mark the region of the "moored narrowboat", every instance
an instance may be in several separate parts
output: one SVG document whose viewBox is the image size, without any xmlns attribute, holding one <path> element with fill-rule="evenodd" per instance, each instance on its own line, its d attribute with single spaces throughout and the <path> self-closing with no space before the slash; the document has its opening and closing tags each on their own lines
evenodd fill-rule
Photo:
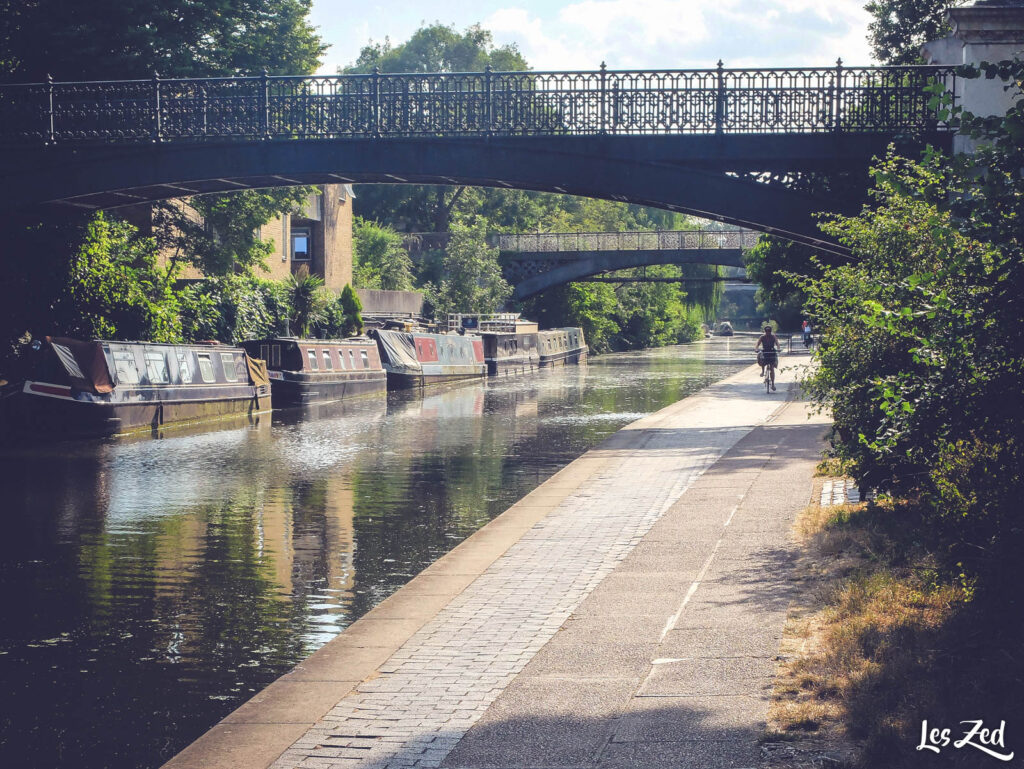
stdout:
<svg viewBox="0 0 1024 769">
<path fill-rule="evenodd" d="M 439 334 L 414 331 L 410 332 L 379 329 L 371 332 L 377 342 L 383 367 L 387 371 L 388 389 L 403 389 L 421 387 L 445 382 L 482 377 L 486 375 L 482 339 L 478 336 L 454 334 Z"/>
<path fill-rule="evenodd" d="M 302 406 L 317 402 L 327 402 L 369 393 L 385 392 L 387 376 L 382 366 L 377 344 L 369 338 L 361 337 L 333 340 L 279 337 L 260 340 L 251 340 L 240 343 L 249 355 L 266 361 L 273 386 L 272 396 L 274 408 Z"/>
<path fill-rule="evenodd" d="M 538 332 L 539 365 L 543 367 L 570 364 L 581 364 L 586 362 L 588 348 L 585 343 L 582 329 L 577 327 L 568 327 Z"/>
<path fill-rule="evenodd" d="M 536 370 L 540 365 L 540 355 L 538 347 L 538 333 L 481 332 L 480 336 L 483 342 L 484 356 L 488 374 L 492 376 L 514 375 Z"/>
<path fill-rule="evenodd" d="M 99 437 L 157 428 L 167 424 L 193 422 L 236 415 L 250 415 L 270 410 L 270 385 L 264 362 L 250 358 L 243 349 L 212 344 L 171 345 L 139 342 L 89 341 L 48 337 L 34 346 L 25 380 L 5 393 L 0 421 L 14 433 L 30 436 Z"/>
</svg>

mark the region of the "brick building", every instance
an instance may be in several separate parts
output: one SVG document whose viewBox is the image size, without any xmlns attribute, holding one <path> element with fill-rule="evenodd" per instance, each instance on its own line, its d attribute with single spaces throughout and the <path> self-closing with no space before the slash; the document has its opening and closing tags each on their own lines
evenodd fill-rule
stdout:
<svg viewBox="0 0 1024 769">
<path fill-rule="evenodd" d="M 339 294 L 344 286 L 351 283 L 353 270 L 352 207 L 353 194 L 349 184 L 319 185 L 318 191 L 308 199 L 302 211 L 276 218 L 261 227 L 258 233 L 260 238 L 273 244 L 273 252 L 267 260 L 268 272 L 261 275 L 277 280 L 283 279 L 305 265 L 310 273 L 322 277 L 326 287 Z"/>
<path fill-rule="evenodd" d="M 281 281 L 305 265 L 309 272 L 322 278 L 326 287 L 337 294 L 353 280 L 353 222 L 352 203 L 354 196 L 350 185 L 344 184 L 319 185 L 300 211 L 276 217 L 258 229 L 257 237 L 272 244 L 272 253 L 266 260 L 267 272 L 257 271 L 258 276 Z M 123 209 L 118 212 L 145 232 L 150 231 L 152 221 L 149 206 L 140 206 L 132 209 Z M 203 279 L 203 273 L 189 265 L 180 276 L 187 280 Z M 190 209 L 184 209 L 190 214 L 198 218 L 198 214 Z"/>
</svg>

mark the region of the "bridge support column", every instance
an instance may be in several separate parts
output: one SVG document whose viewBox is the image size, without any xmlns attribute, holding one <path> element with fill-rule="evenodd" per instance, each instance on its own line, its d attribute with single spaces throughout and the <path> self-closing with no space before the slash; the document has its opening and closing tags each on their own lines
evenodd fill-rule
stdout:
<svg viewBox="0 0 1024 769">
<path fill-rule="evenodd" d="M 983 62 L 993 63 L 1014 58 L 1024 58 L 1024 0 L 978 0 L 971 5 L 953 8 L 948 13 L 954 32 L 950 37 L 925 44 L 921 50 L 927 63 L 954 66 L 968 64 L 978 65 Z M 980 116 L 1004 115 L 1018 98 L 1013 90 L 1004 90 L 1005 83 L 1001 80 L 981 77 L 974 79 L 957 78 L 957 102 L 963 109 Z M 957 153 L 973 153 L 977 142 L 967 136 L 955 136 L 953 150 Z"/>
</svg>

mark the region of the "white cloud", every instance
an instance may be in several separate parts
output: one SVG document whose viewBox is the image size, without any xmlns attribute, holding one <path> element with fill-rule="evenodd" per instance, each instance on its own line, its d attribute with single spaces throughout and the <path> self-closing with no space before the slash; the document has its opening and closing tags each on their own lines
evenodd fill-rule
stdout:
<svg viewBox="0 0 1024 769">
<path fill-rule="evenodd" d="M 583 0 L 562 7 L 552 16 L 542 16 L 517 6 L 498 9 L 483 20 L 483 26 L 493 32 L 498 43 L 517 42 L 527 60 L 536 69 L 591 69 L 604 59 L 611 68 L 711 68 L 720 57 L 729 66 L 828 66 L 840 56 L 850 64 L 870 63 L 865 35 L 869 16 L 862 8 L 863 0 L 840 0 L 826 5 L 814 0 L 720 0 L 713 4 L 694 0 Z"/>
</svg>

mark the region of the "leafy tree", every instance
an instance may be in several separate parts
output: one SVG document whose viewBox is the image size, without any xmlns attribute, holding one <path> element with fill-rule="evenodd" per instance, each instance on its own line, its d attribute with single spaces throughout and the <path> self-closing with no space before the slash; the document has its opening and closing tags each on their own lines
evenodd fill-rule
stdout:
<svg viewBox="0 0 1024 769">
<path fill-rule="evenodd" d="M 760 238 L 758 243 L 743 256 L 748 278 L 759 284 L 756 298 L 759 314 L 776 319 L 782 328 L 797 328 L 803 316 L 807 298 L 803 282 L 809 278 L 820 278 L 827 266 L 838 265 L 847 261 L 844 257 L 772 236 L 765 235 Z"/>
<path fill-rule="evenodd" d="M 524 71 L 529 67 L 515 45 L 494 47 L 492 33 L 475 24 L 461 33 L 450 26 L 435 24 L 419 28 L 408 41 L 394 46 L 388 38 L 382 43 L 371 42 L 362 49 L 357 60 L 352 66 L 339 70 L 342 74 L 369 73 L 378 68 L 384 73 L 415 72 L 454 72 L 483 71 L 488 65 L 498 71 Z M 440 185 L 376 185 L 370 188 L 361 187 L 356 204 L 358 213 L 365 218 L 391 225 L 402 231 L 423 231 L 446 232 L 460 200 L 466 193 L 466 188 Z"/>
<path fill-rule="evenodd" d="M 494 47 L 492 33 L 474 24 L 461 33 L 451 26 L 434 24 L 419 28 L 408 41 L 394 46 L 386 37 L 383 43 L 371 42 L 363 47 L 357 60 L 352 66 L 340 70 L 342 74 L 373 72 L 375 68 L 388 73 L 441 72 L 482 72 L 488 65 L 497 71 L 522 71 L 529 68 L 515 44 Z"/>
<path fill-rule="evenodd" d="M 198 3 L 185 0 L 0 0 L 0 81 L 43 81 L 48 73 L 60 80 L 149 78 L 155 70 L 165 77 L 257 75 L 265 69 L 274 74 L 297 74 L 313 72 L 325 47 L 307 20 L 311 0 L 204 0 Z M 30 224 L 5 218 L 0 235 L 7 246 L 38 256 L 13 263 L 3 287 L 3 306 L 10 320 L 0 320 L 5 340 L 15 339 L 27 329 L 46 330 L 65 323 L 62 306 L 69 300 L 60 279 L 83 246 L 86 223 L 80 216 Z M 234 257 L 247 269 L 261 262 L 266 248 L 251 237 L 255 226 L 293 205 L 297 192 L 262 191 L 195 198 L 194 206 L 215 221 L 216 237 L 186 222 L 174 245 L 179 249 L 177 261 L 191 261 L 214 275 L 232 272 Z M 158 226 L 157 236 L 168 237 Z"/>
<path fill-rule="evenodd" d="M 157 267 L 156 244 L 152 239 L 138 237 L 135 229 L 124 222 L 108 219 L 100 212 L 88 223 L 82 244 L 68 265 L 64 328 L 66 334 L 88 338 L 147 339 L 168 342 L 180 341 L 181 323 L 178 317 L 178 303 L 172 291 L 173 272 Z"/>
<path fill-rule="evenodd" d="M 362 306 L 359 298 L 351 285 L 346 284 L 342 291 L 338 303 L 342 311 L 344 319 L 343 334 L 349 336 L 361 334 L 363 330 L 363 321 L 361 317 Z"/>
<path fill-rule="evenodd" d="M 272 245 L 257 236 L 258 229 L 280 213 L 294 211 L 315 191 L 309 187 L 287 187 L 261 190 L 248 190 L 225 194 L 212 194 L 193 197 L 184 202 L 161 203 L 154 206 L 154 231 L 161 246 L 170 253 L 172 262 L 189 262 L 208 276 L 224 275 L 237 271 L 249 272 L 256 268 L 266 269 L 265 259 L 272 253 Z"/>
<path fill-rule="evenodd" d="M 0 69 L 4 78 L 14 81 L 42 81 L 49 73 L 59 80 L 150 78 L 154 70 L 167 77 L 258 75 L 265 69 L 274 74 L 298 74 L 314 72 L 326 47 L 307 20 L 312 0 L 204 0 L 200 2 L 169 0 L 0 0 Z"/>
<path fill-rule="evenodd" d="M 909 65 L 921 63 L 921 46 L 928 42 L 938 40 L 950 34 L 950 28 L 945 18 L 946 11 L 951 7 L 964 4 L 967 0 L 873 0 L 864 7 L 875 19 L 869 23 L 868 39 L 874 58 L 883 64 L 894 65 Z"/>
<path fill-rule="evenodd" d="M 1024 166 L 1024 63 L 1017 61 L 982 67 L 985 75 L 1005 77 L 1019 99 L 1005 116 L 984 118 L 962 113 L 962 130 L 983 143 L 973 156 L 946 157 L 934 151 L 918 162 L 891 156 L 874 170 L 876 206 L 853 218 L 836 217 L 825 229 L 851 248 L 856 258 L 848 265 L 826 269 L 822 278 L 806 282 L 814 319 L 827 330 L 820 348 L 820 366 L 806 384 L 818 402 L 832 409 L 836 427 L 834 448 L 858 480 L 920 499 L 931 512 L 931 521 L 949 541 L 951 556 L 981 574 L 1019 556 L 1024 537 L 1018 503 L 1024 492 L 1024 449 L 1017 428 L 1024 416 L 1024 311 L 1024 180 L 1018 170 Z M 966 69 L 962 76 L 980 76 L 981 71 Z"/>
<path fill-rule="evenodd" d="M 427 285 L 427 294 L 437 317 L 451 312 L 474 313 L 492 313 L 498 311 L 511 295 L 511 287 L 503 278 L 498 260 L 498 250 L 486 243 L 487 221 L 479 217 L 470 222 L 457 222 L 453 225 L 451 238 L 445 252 L 443 262 L 444 276 L 438 285 Z"/>
<path fill-rule="evenodd" d="M 405 249 L 402 236 L 390 227 L 367 221 L 357 217 L 353 228 L 354 262 L 354 282 L 361 288 L 392 290 L 411 290 L 413 286 L 413 265 L 408 253 Z"/>
<path fill-rule="evenodd" d="M 267 281 L 248 275 L 225 275 L 191 283 L 179 293 L 184 338 L 188 341 L 217 340 L 229 343 L 236 343 L 243 340 L 264 338 L 283 332 L 286 321 L 291 315 L 287 286 L 284 282 Z"/>
</svg>

